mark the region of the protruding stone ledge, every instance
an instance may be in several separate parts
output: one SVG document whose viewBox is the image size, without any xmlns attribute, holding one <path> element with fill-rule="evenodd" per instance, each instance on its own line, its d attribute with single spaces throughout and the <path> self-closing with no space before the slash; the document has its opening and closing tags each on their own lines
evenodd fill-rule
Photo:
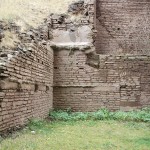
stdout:
<svg viewBox="0 0 150 150">
<path fill-rule="evenodd" d="M 54 50 L 65 50 L 63 49 L 68 50 L 78 50 L 83 51 L 91 49 L 93 45 L 91 43 L 87 42 L 72 42 L 58 43 L 51 42 L 50 45 Z"/>
<path fill-rule="evenodd" d="M 7 81 L 9 80 L 1 80 L 0 83 L 0 90 L 14 90 L 18 88 L 18 83 Z"/>
<path fill-rule="evenodd" d="M 82 89 L 87 88 L 91 88 L 91 92 L 92 90 L 93 92 L 96 91 L 103 91 L 103 92 L 108 91 L 112 91 L 116 92 L 114 91 L 118 92 L 120 89 L 120 85 L 119 84 L 115 84 L 101 83 L 102 84 L 88 85 L 71 85 L 73 86 L 70 85 L 66 86 L 68 85 L 54 86 L 54 88 L 72 88 L 77 89 L 81 88 Z"/>
<path fill-rule="evenodd" d="M 100 58 L 101 61 L 102 59 L 105 60 L 103 59 L 108 60 L 115 60 L 113 59 L 120 60 L 120 59 L 127 60 L 132 60 L 130 61 L 135 60 L 150 60 L 150 55 L 137 55 L 129 54 L 115 55 L 102 55 L 98 54 Z"/>
<path fill-rule="evenodd" d="M 23 83 L 15 81 L 17 82 L 15 82 L 8 80 L 0 80 L 0 89 L 1 91 L 6 90 L 12 90 L 23 91 L 21 90 L 33 91 L 37 92 L 38 91 L 48 91 L 51 86 L 43 84 L 28 83 Z"/>
</svg>

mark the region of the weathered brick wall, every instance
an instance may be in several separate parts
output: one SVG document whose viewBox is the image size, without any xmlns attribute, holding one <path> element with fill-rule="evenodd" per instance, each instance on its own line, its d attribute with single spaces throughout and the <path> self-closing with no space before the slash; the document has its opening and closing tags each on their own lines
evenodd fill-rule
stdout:
<svg viewBox="0 0 150 150">
<path fill-rule="evenodd" d="M 9 51 L 4 50 L 1 52 L 0 65 L 0 123 L 0 132 L 4 131 L 8 131 L 10 129 L 18 127 L 27 123 L 28 119 L 35 118 L 44 118 L 48 116 L 49 110 L 53 108 L 53 51 L 47 43 L 42 41 L 40 29 L 37 33 L 39 34 L 40 38 L 37 36 L 33 38 L 35 31 L 32 31 L 24 33 L 20 33 L 19 35 L 22 43 L 17 45 L 13 50 Z M 45 29 L 45 33 L 43 36 L 47 34 Z"/>
<path fill-rule="evenodd" d="M 104 0 L 97 0 L 97 11 L 96 26 L 98 31 L 96 41 L 96 50 L 98 54 L 96 54 L 94 47 L 92 45 L 95 38 L 94 13 L 94 1 L 87 1 L 85 0 L 84 9 L 86 13 L 79 19 L 78 28 L 73 31 L 77 31 L 80 36 L 79 28 L 90 26 L 89 36 L 84 38 L 81 40 L 72 41 L 71 33 L 67 35 L 71 30 L 65 27 L 66 33 L 64 37 L 63 27 L 62 29 L 58 21 L 54 20 L 54 24 L 60 34 L 60 38 L 53 38 L 56 43 L 54 54 L 54 108 L 60 108 L 65 109 L 69 107 L 76 111 L 94 111 L 103 107 L 105 107 L 111 110 L 130 110 L 150 106 L 150 65 L 150 59 L 148 52 L 150 46 L 148 33 L 150 33 L 149 22 L 149 16 L 148 12 L 149 6 L 149 1 L 130 1 L 110 0 L 112 1 Z M 89 48 L 86 43 L 88 38 L 93 39 L 87 42 L 92 42 Z M 88 47 L 84 51 L 82 48 L 83 45 Z M 75 8 L 79 6 L 75 2 Z M 93 18 L 90 22 L 89 16 Z M 65 44 L 65 38 L 67 38 L 67 42 Z M 57 40 L 59 40 L 59 44 L 57 44 Z M 83 18 L 86 20 L 82 22 Z M 82 36 L 84 33 L 80 32 Z M 131 55 L 124 55 L 128 53 Z M 64 28 L 65 26 L 65 20 L 64 22 Z"/>
<path fill-rule="evenodd" d="M 97 11 L 96 17 L 97 23 L 97 27 L 98 32 L 96 40 L 96 45 L 97 53 L 102 54 L 113 54 L 113 55 L 121 53 L 122 54 L 130 53 L 131 54 L 150 54 L 150 50 L 149 52 L 150 46 L 149 36 L 150 30 L 150 1 L 148 0 L 97 0 Z"/>
<path fill-rule="evenodd" d="M 80 51 L 75 51 L 73 55 L 69 55 L 69 51 L 65 50 L 61 50 L 59 51 L 55 51 L 54 76 L 54 108 L 62 108 L 64 109 L 70 107 L 76 111 L 93 111 L 104 107 L 108 108 L 112 110 L 130 110 L 150 106 L 150 70 L 147 68 L 150 68 L 150 56 L 111 56 L 107 55 L 103 56 L 99 55 L 99 68 L 90 67 L 90 66 L 86 64 L 87 60 L 85 53 Z"/>
<path fill-rule="evenodd" d="M 51 86 L 49 90 L 49 91 L 46 92 L 45 90 L 42 91 L 40 90 L 36 92 L 34 90 L 26 90 L 26 89 L 19 92 L 15 90 L 4 90 L 1 92 L 0 93 L 1 104 L 0 113 L 0 131 L 5 131 L 13 128 L 17 128 L 25 124 L 30 120 L 27 119 L 36 118 L 44 118 L 48 116 L 49 111 L 52 107 L 52 102 L 53 96 L 52 98 L 52 93 L 53 91 Z"/>
<path fill-rule="evenodd" d="M 74 111 L 94 111 L 103 107 L 113 110 L 130 110 L 150 106 L 150 57 L 148 54 L 149 42 L 147 33 L 150 33 L 149 28 L 149 1 L 125 1 L 114 0 L 110 1 L 104 0 L 97 1 L 97 26 L 98 32 L 96 42 L 96 46 L 98 54 L 96 54 L 94 45 L 95 33 L 95 12 L 94 8 L 95 4 L 95 0 L 86 0 L 73 3 L 69 8 L 69 13 L 75 17 L 74 21 L 69 15 L 52 15 L 46 19 L 44 25 L 40 27 L 36 30 L 32 29 L 21 34 L 18 28 L 12 23 L 13 29 L 20 40 L 13 49 L 6 47 L 0 48 L 0 131 L 4 131 L 24 124 L 32 117 L 41 118 L 45 118 L 52 107 L 64 109 L 71 107 Z M 0 23 L 1 30 L 11 30 L 12 27 L 7 27 Z M 0 43 L 5 35 L 0 31 Z M 51 29 L 53 29 L 53 41 L 52 38 Z M 115 54 L 113 55 L 98 55 L 100 54 Z M 54 84 L 53 81 L 53 70 L 54 72 Z M 54 61 L 53 58 L 53 49 L 54 51 Z M 129 53 L 131 55 L 123 55 Z"/>
</svg>

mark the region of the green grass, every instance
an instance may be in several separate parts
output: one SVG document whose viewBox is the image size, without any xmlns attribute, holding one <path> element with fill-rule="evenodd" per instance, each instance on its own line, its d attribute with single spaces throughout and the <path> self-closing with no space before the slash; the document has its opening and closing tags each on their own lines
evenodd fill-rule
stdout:
<svg viewBox="0 0 150 150">
<path fill-rule="evenodd" d="M 23 130 L 12 135 L 12 137 L 6 139 L 1 141 L 0 146 L 0 150 L 129 150 L 150 150 L 150 124 L 142 122 L 126 122 L 111 120 L 99 121 L 101 120 L 73 121 L 56 121 L 50 122 L 34 120 L 28 126 L 28 127 Z M 31 133 L 31 131 L 35 131 L 35 134 Z"/>
<path fill-rule="evenodd" d="M 52 122 L 36 120 L 32 120 L 27 127 L 22 130 L 21 132 L 17 132 L 10 137 L 6 139 L 0 139 L 0 150 L 128 150 L 126 149 L 135 150 L 150 150 L 150 109 L 149 108 L 130 112 L 123 112 L 119 111 L 115 112 L 111 112 L 106 109 L 102 109 L 96 112 L 85 112 L 87 113 L 79 112 L 73 112 L 69 109 L 65 111 L 59 110 L 50 112 L 50 117 L 53 121 Z"/>
<path fill-rule="evenodd" d="M 63 110 L 59 110 L 50 112 L 50 117 L 54 120 L 65 121 L 69 121 L 86 120 L 114 120 L 131 121 L 136 121 L 140 122 L 141 121 L 146 122 L 150 122 L 150 108 L 145 108 L 141 110 L 136 110 L 128 112 L 117 111 L 115 112 L 110 112 L 109 110 L 105 109 L 101 109 L 95 112 L 84 112 L 86 113 L 80 112 L 71 112 L 71 110 L 70 109 L 62 111 Z"/>
</svg>

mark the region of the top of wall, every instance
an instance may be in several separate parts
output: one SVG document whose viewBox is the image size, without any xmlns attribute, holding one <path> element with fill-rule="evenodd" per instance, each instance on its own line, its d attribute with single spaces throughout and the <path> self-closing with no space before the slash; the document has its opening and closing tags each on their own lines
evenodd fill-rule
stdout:
<svg viewBox="0 0 150 150">
<path fill-rule="evenodd" d="M 73 0 L 64 0 L 66 1 L 58 0 L 33 0 L 35 1 L 27 0 L 12 0 L 14 1 L 6 0 L 1 0 L 0 7 L 0 20 L 8 21 L 9 22 L 13 22 L 22 27 L 22 29 L 26 29 L 32 27 L 37 27 L 42 23 L 44 19 L 50 15 L 51 13 L 55 13 L 59 14 L 62 13 L 66 13 L 68 9 L 68 5 L 72 3 Z"/>
</svg>

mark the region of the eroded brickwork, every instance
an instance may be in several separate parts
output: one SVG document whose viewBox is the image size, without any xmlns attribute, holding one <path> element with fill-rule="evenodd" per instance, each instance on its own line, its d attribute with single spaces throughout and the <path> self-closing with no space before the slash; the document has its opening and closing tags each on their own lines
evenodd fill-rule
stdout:
<svg viewBox="0 0 150 150">
<path fill-rule="evenodd" d="M 9 49 L 5 46 L 2 51 L 1 54 L 0 63 L 1 61 L 0 70 L 0 79 L 1 77 L 0 84 L 0 131 L 7 131 L 13 128 L 17 128 L 27 123 L 29 119 L 34 118 L 44 118 L 48 116 L 49 112 L 53 107 L 53 51 L 48 44 L 44 40 L 48 34 L 47 35 L 47 30 L 41 31 L 39 28 L 38 32 L 35 30 L 31 30 L 25 33 L 19 33 L 18 37 L 22 43 L 18 43 L 13 49 Z"/>
<path fill-rule="evenodd" d="M 96 29 L 97 27 L 98 32 L 96 40 L 96 45 L 97 53 L 102 54 L 113 54 L 113 55 L 126 53 L 133 54 L 143 54 L 145 55 L 150 54 L 150 50 L 149 52 L 150 46 L 149 36 L 150 30 L 150 1 L 148 0 L 97 0 L 97 12 L 96 16 L 97 24 Z"/>
<path fill-rule="evenodd" d="M 77 51 L 70 56 L 68 50 L 63 50 L 55 52 L 54 75 L 54 108 L 66 108 L 70 107 L 77 111 L 93 111 L 103 107 L 106 107 L 112 110 L 133 110 L 131 109 L 146 107 L 150 105 L 150 72 L 148 69 L 150 66 L 150 57 L 148 56 L 103 56 L 99 55 L 99 61 L 100 63 L 99 68 L 93 68 L 86 64 L 86 56 L 84 52 Z"/>
<path fill-rule="evenodd" d="M 86 41 L 87 37 L 81 40 L 77 40 L 72 42 L 72 34 L 69 34 L 70 41 L 68 40 L 59 41 L 60 44 L 56 44 L 54 48 L 55 57 L 54 58 L 54 108 L 58 108 L 65 109 L 69 107 L 76 111 L 94 111 L 103 107 L 105 107 L 111 110 L 122 110 L 127 111 L 139 108 L 150 106 L 150 83 L 149 85 L 150 77 L 150 58 L 147 51 L 150 46 L 149 41 L 146 37 L 149 32 L 149 17 L 148 12 L 149 6 L 149 2 L 145 1 L 130 1 L 132 2 L 113 0 L 109 1 L 103 0 L 97 0 L 97 6 L 96 27 L 97 27 L 96 50 L 99 54 L 96 54 L 95 49 L 92 44 L 94 43 L 95 36 L 95 21 L 90 22 L 88 15 L 92 16 L 93 20 L 95 18 L 94 13 L 95 1 L 85 1 L 88 7 L 83 8 L 88 12 L 92 9 L 92 13 L 83 14 L 80 20 L 85 19 L 85 24 L 77 24 L 80 26 L 74 32 L 80 28 L 90 27 L 88 39 L 89 38 L 93 39 L 87 42 L 92 42 L 90 46 L 83 50 L 83 44 L 87 45 Z M 57 22 L 57 26 L 59 33 L 63 35 L 64 33 Z M 84 34 L 84 29 L 81 33 L 81 35 Z M 56 38 L 55 42 L 60 39 Z M 148 55 L 143 55 L 143 52 Z M 69 32 L 69 29 L 65 29 Z M 145 41 L 143 41 L 145 36 Z M 124 55 L 128 53 L 131 54 Z"/>
</svg>

